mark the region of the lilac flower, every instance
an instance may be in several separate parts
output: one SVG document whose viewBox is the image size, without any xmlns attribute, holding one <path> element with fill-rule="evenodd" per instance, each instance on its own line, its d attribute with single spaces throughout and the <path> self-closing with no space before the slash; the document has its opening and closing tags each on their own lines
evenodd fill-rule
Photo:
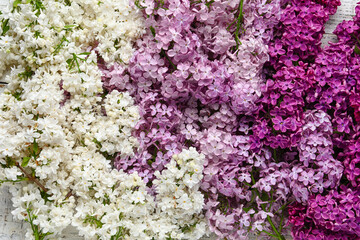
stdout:
<svg viewBox="0 0 360 240">
<path fill-rule="evenodd" d="M 337 129 L 339 132 L 343 132 L 348 133 L 350 132 L 350 128 L 348 126 L 350 121 L 348 120 L 350 119 L 344 118 L 346 119 L 340 118 L 339 117 L 336 121 L 337 125 Z"/>
<path fill-rule="evenodd" d="M 355 189 L 360 181 L 360 170 L 357 165 L 360 161 L 360 145 L 358 139 L 360 112 L 358 88 L 359 62 L 354 52 L 354 39 L 349 34 L 358 35 L 358 20 L 338 28 L 339 44 L 330 44 L 329 48 L 321 49 L 320 43 L 325 23 L 339 4 L 338 0 L 300 1 L 288 1 L 281 7 L 284 1 L 264 1 L 256 0 L 243 6 L 243 21 L 238 35 L 236 24 L 231 23 L 238 19 L 239 1 L 213 1 L 209 2 L 165 1 L 163 6 L 148 0 L 142 3 L 145 9 L 147 32 L 137 43 L 137 51 L 127 67 L 105 70 L 104 85 L 108 90 L 117 89 L 131 92 L 140 109 L 142 118 L 133 134 L 138 138 L 139 148 L 135 156 L 127 159 L 116 158 L 116 166 L 128 172 L 136 171 L 151 185 L 155 170 L 161 171 L 172 156 L 184 148 L 194 146 L 206 156 L 201 187 L 206 194 L 205 210 L 210 229 L 220 237 L 230 239 L 242 239 L 247 230 L 262 231 L 272 231 L 266 217 L 279 221 L 282 205 L 293 200 L 304 203 L 289 207 L 289 222 L 294 225 L 293 234 L 295 239 L 332 239 L 342 234 L 350 239 L 356 236 L 359 223 L 354 220 L 358 215 L 356 192 L 351 189 L 345 194 L 332 192 L 346 177 Z M 262 204 L 271 210 L 268 215 L 263 212 Z M 240 45 L 235 36 L 239 36 Z M 360 20 L 360 9 L 357 14 Z"/>
<path fill-rule="evenodd" d="M 285 132 L 287 131 L 287 128 L 285 120 L 283 120 L 281 116 L 276 116 L 276 117 L 272 119 L 272 121 L 274 124 L 274 126 L 273 126 L 275 130 Z"/>
<path fill-rule="evenodd" d="M 310 172 L 307 172 L 303 171 L 300 176 L 298 180 L 304 184 L 306 187 L 310 182 L 310 184 L 314 183 L 314 172 L 311 168 L 311 170 L 308 171 Z"/>
<path fill-rule="evenodd" d="M 292 52 L 288 52 L 287 56 L 283 55 L 278 59 L 287 66 L 291 66 L 293 65 L 293 61 L 295 61 L 299 60 L 299 57 L 298 56 L 293 54 Z"/>
<path fill-rule="evenodd" d="M 285 54 L 286 51 L 283 48 L 282 50 L 282 45 L 278 43 L 275 43 L 274 47 L 271 46 L 269 47 L 270 55 L 274 57 L 277 55 L 281 55 Z"/>
</svg>

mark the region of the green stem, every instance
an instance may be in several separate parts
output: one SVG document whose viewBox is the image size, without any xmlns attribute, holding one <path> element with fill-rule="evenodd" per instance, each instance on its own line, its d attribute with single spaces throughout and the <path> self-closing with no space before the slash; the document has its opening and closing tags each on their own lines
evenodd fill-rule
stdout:
<svg viewBox="0 0 360 240">
<path fill-rule="evenodd" d="M 277 214 L 279 211 L 283 211 L 283 209 L 294 202 L 295 201 L 290 201 L 288 202 L 279 208 L 279 210 L 278 210 L 273 214 Z"/>
<path fill-rule="evenodd" d="M 228 31 L 230 28 L 237 20 L 233 20 L 235 21 L 231 22 L 227 28 Z"/>
<path fill-rule="evenodd" d="M 78 61 L 76 56 L 75 60 L 78 70 L 79 73 L 81 73 L 79 62 Z"/>
<path fill-rule="evenodd" d="M 269 201 L 270 203 L 269 210 L 268 210 L 270 213 L 272 205 L 274 201 L 273 196 L 274 191 L 272 190 L 270 191 L 271 195 L 271 201 Z"/>
<path fill-rule="evenodd" d="M 282 213 L 280 222 L 279 226 L 279 230 L 281 233 L 282 229 L 283 225 L 282 225 L 284 218 L 284 214 Z"/>
<path fill-rule="evenodd" d="M 242 44 L 239 38 L 239 32 L 241 25 L 241 24 L 243 20 L 243 0 L 240 0 L 239 7 L 239 14 L 237 20 L 237 22 L 235 34 L 236 45 L 236 49 L 238 49 L 239 45 L 241 45 Z"/>
<path fill-rule="evenodd" d="M 276 234 L 278 239 L 283 240 L 285 240 L 284 236 L 281 235 L 273 223 L 270 217 L 268 216 L 267 215 L 267 219 L 271 226 L 273 230 Z"/>
<path fill-rule="evenodd" d="M 254 185 L 256 183 L 252 172 L 251 171 L 251 176 L 252 184 Z"/>
<path fill-rule="evenodd" d="M 251 188 L 252 186 L 252 185 L 246 182 L 244 182 L 242 183 Z"/>
<path fill-rule="evenodd" d="M 164 54 L 165 57 L 173 68 L 175 70 L 177 70 L 177 67 L 171 60 L 164 50 L 162 48 L 161 53 Z"/>
<path fill-rule="evenodd" d="M 276 163 L 278 163 L 277 154 L 276 149 L 273 149 L 273 157 Z"/>
<path fill-rule="evenodd" d="M 277 236 L 268 232 L 264 230 L 261 231 L 263 232 L 270 236 L 277 238 Z"/>
<path fill-rule="evenodd" d="M 38 230 L 38 226 L 34 225 L 33 222 L 34 218 L 31 216 L 31 212 L 28 208 L 27 211 L 29 218 L 29 222 L 31 226 L 35 239 L 36 240 L 40 240 L 39 232 Z"/>
<path fill-rule="evenodd" d="M 282 222 L 281 220 L 280 227 L 280 233 L 278 230 L 273 223 L 270 217 L 268 216 L 267 215 L 267 219 L 276 235 L 277 236 L 267 233 L 268 235 L 273 236 L 279 239 L 280 240 L 285 240 L 284 236 L 283 236 L 280 234 L 282 227 Z M 266 211 L 266 204 L 262 204 L 260 205 L 263 211 Z M 251 172 L 251 177 L 253 184 L 255 184 L 255 180 L 253 174 L 253 172 Z M 254 191 L 255 189 L 256 196 L 257 194 L 260 198 L 261 199 L 260 193 L 255 187 Z M 270 199 L 273 200 L 273 199 L 274 198 Z M 282 217 L 283 219 L 283 214 Z M 271 202 L 273 202 L 272 200 Z M 284 207 L 283 205 L 282 207 Z M 264 232 L 266 232 L 265 230 Z M 285 205 L 286 207 L 286 204 Z"/>
</svg>

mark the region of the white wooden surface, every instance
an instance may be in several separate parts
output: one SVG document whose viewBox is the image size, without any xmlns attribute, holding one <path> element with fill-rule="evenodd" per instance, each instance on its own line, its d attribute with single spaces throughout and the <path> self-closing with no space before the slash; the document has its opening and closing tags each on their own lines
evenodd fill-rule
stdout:
<svg viewBox="0 0 360 240">
<path fill-rule="evenodd" d="M 327 43 L 330 39 L 333 43 L 337 41 L 336 37 L 332 33 L 335 29 L 338 24 L 344 20 L 351 20 L 355 14 L 355 8 L 359 0 L 339 0 L 341 1 L 341 5 L 338 9 L 335 15 L 331 16 L 328 22 L 326 23 L 325 28 L 325 33 L 322 40 L 323 45 L 327 45 Z"/>
<path fill-rule="evenodd" d="M 2 187 L 4 188 L 0 188 L 0 240 L 25 240 L 25 233 L 26 223 L 14 220 L 10 212 L 13 210 L 10 193 L 9 193 L 7 187 Z M 350 20 L 355 13 L 355 7 L 358 0 L 341 0 L 342 4 L 338 9 L 337 13 L 331 17 L 325 28 L 326 33 L 323 39 L 323 44 L 326 44 L 329 40 L 336 41 L 336 39 L 332 33 L 338 23 L 344 20 Z M 83 238 L 78 237 L 74 229 L 69 227 L 59 239 L 74 240 L 79 240 Z M 4 4 L 9 0 L 0 0 L 0 11 Z M 0 93 L 5 85 L 0 84 Z M 215 239 L 214 237 L 209 239 Z"/>
</svg>

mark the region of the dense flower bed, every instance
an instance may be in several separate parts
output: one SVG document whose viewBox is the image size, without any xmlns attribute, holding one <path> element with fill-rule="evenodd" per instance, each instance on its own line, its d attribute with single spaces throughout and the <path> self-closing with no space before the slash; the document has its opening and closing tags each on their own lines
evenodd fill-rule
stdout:
<svg viewBox="0 0 360 240">
<path fill-rule="evenodd" d="M 85 239 L 167 239 L 199 239 L 213 232 L 220 239 L 247 239 L 250 232 L 265 238 L 284 239 L 283 228 L 290 225 L 294 239 L 360 239 L 359 179 L 360 145 L 360 6 L 356 7 L 356 15 L 352 21 L 343 21 L 335 31 L 339 41 L 321 48 L 324 25 L 340 4 L 339 0 L 144 0 L 14 0 L 1 12 L 0 71 L 9 83 L 4 93 L 0 95 L 0 183 L 10 186 L 14 208 L 13 215 L 30 223 L 26 237 L 30 239 L 56 239 L 67 226 L 73 225 Z"/>
</svg>

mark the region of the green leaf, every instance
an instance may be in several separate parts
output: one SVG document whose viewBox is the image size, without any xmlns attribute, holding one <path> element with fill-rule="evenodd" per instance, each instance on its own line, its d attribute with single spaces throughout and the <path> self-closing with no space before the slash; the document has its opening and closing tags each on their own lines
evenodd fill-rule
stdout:
<svg viewBox="0 0 360 240">
<path fill-rule="evenodd" d="M 152 26 L 150 26 L 150 29 L 153 36 L 155 37 L 156 33 L 154 27 Z"/>
<path fill-rule="evenodd" d="M 8 168 L 16 165 L 16 161 L 10 157 L 8 156 L 6 156 L 5 161 L 6 159 L 6 163 L 4 167 L 3 165 L 4 168 Z"/>
<path fill-rule="evenodd" d="M 25 69 L 25 71 L 18 74 L 18 77 L 21 78 L 28 79 L 34 75 L 35 74 L 34 70 L 33 72 L 29 66 L 26 66 Z"/>
<path fill-rule="evenodd" d="M 118 50 L 119 48 L 118 43 L 119 45 L 119 39 L 115 39 L 114 44 L 115 49 Z"/>
<path fill-rule="evenodd" d="M 18 4 L 22 3 L 22 0 L 15 0 L 13 3 L 13 8 L 15 8 L 19 5 Z"/>
<path fill-rule="evenodd" d="M 35 156 L 35 158 L 38 153 L 39 149 L 38 144 L 34 138 L 33 147 L 33 153 Z"/>
<path fill-rule="evenodd" d="M 68 25 L 64 26 L 64 29 L 68 29 L 78 26 L 76 25 Z"/>
<path fill-rule="evenodd" d="M 9 29 L 10 29 L 9 24 L 9 19 L 3 19 L 2 22 L 2 32 L 1 36 L 4 36 Z"/>
<path fill-rule="evenodd" d="M 23 159 L 21 165 L 22 167 L 26 167 L 28 164 L 31 158 L 32 157 L 23 157 Z"/>
<path fill-rule="evenodd" d="M 360 49 L 355 43 L 354 53 L 356 53 L 356 54 L 360 55 Z"/>
<path fill-rule="evenodd" d="M 92 53 L 88 52 L 84 52 L 79 54 L 77 55 L 90 55 Z"/>
<path fill-rule="evenodd" d="M 210 9 L 211 6 L 213 2 L 216 2 L 213 0 L 210 1 L 205 3 L 206 6 Z"/>
<path fill-rule="evenodd" d="M 40 32 L 39 31 L 35 31 L 34 34 L 34 36 L 37 40 L 37 38 L 42 37 Z"/>
<path fill-rule="evenodd" d="M 139 0 L 135 0 L 135 3 L 134 1 L 135 6 L 139 8 L 140 9 L 145 9 L 145 7 L 141 6 L 140 1 Z"/>
<path fill-rule="evenodd" d="M 41 151 L 41 150 L 38 145 L 38 144 L 35 139 L 34 139 L 33 143 L 28 147 L 29 154 L 36 159 L 39 155 Z"/>
<path fill-rule="evenodd" d="M 87 215 L 85 219 L 84 218 L 84 223 L 90 223 L 88 224 L 93 225 L 97 227 L 97 228 L 101 228 L 103 225 L 103 223 L 94 216 Z"/>
<path fill-rule="evenodd" d="M 11 95 L 16 99 L 16 100 L 21 101 L 21 97 L 23 90 L 19 91 L 21 92 L 16 92 Z"/>
<path fill-rule="evenodd" d="M 102 148 L 102 145 L 95 137 L 92 141 L 96 144 L 98 148 Z"/>
<path fill-rule="evenodd" d="M 54 200 L 50 200 L 49 197 L 51 197 L 51 195 L 44 191 L 40 191 L 40 196 L 41 194 L 42 199 L 44 199 L 45 203 L 50 202 L 54 202 Z"/>
</svg>

